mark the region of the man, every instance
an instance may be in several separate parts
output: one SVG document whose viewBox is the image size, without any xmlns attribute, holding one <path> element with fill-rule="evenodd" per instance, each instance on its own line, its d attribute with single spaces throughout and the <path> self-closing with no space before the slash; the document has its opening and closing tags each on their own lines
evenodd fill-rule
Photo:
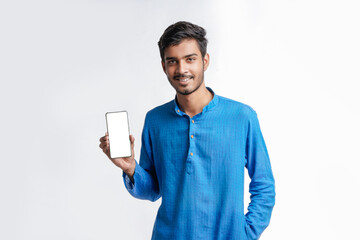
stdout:
<svg viewBox="0 0 360 240">
<path fill-rule="evenodd" d="M 260 129 L 256 113 L 251 107 L 241 103 L 215 94 L 211 88 L 205 86 L 204 73 L 209 64 L 209 55 L 206 50 L 207 42 L 205 29 L 188 22 L 178 22 L 168 27 L 161 37 L 158 43 L 160 51 L 162 67 L 170 83 L 176 91 L 175 99 L 151 110 L 147 113 L 142 134 L 142 145 L 139 165 L 134 158 L 134 138 L 131 134 L 132 157 L 111 159 L 109 153 L 108 134 L 100 139 L 100 146 L 113 163 L 123 170 L 124 183 L 129 193 L 136 198 L 154 201 L 162 197 L 162 202 L 157 214 L 151 238 L 157 240 L 190 239 L 218 239 L 258 239 L 269 223 L 275 200 L 274 180 L 266 147 Z M 245 168 L 247 168 L 251 181 L 249 188 L 251 195 L 251 201 L 248 207 L 248 213 L 244 215 L 243 197 Z"/>
</svg>

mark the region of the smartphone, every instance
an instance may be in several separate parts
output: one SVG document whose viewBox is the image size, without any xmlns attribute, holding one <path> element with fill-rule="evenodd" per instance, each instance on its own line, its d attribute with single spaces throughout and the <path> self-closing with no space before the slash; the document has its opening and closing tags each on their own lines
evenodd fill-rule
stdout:
<svg viewBox="0 0 360 240">
<path fill-rule="evenodd" d="M 116 112 L 107 112 L 105 115 L 109 140 L 110 152 L 110 158 L 131 157 L 131 143 L 129 138 L 130 132 L 128 117 L 128 111 L 118 111 Z"/>
</svg>

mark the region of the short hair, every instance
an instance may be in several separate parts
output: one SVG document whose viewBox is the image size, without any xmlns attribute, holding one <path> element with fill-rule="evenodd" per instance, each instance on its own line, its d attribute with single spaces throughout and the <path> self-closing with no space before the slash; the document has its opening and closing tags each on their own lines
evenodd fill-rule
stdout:
<svg viewBox="0 0 360 240">
<path fill-rule="evenodd" d="M 197 42 L 203 59 L 207 51 L 207 45 L 208 41 L 205 36 L 206 34 L 206 30 L 200 26 L 184 21 L 180 21 L 171 25 L 165 30 L 158 43 L 160 54 L 162 61 L 164 61 L 164 53 L 166 48 L 170 46 L 174 46 L 179 44 L 182 40 L 187 39 L 195 39 Z"/>
</svg>

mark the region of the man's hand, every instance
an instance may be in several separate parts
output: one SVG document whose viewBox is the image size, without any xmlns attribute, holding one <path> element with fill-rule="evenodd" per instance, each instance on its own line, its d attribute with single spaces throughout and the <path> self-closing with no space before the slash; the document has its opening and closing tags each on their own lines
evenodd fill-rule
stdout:
<svg viewBox="0 0 360 240">
<path fill-rule="evenodd" d="M 101 137 L 99 146 L 107 156 L 114 164 L 120 168 L 132 179 L 134 174 L 135 170 L 136 163 L 134 159 L 134 144 L 135 138 L 131 135 L 129 136 L 131 144 L 131 151 L 132 153 L 130 157 L 116 158 L 111 158 L 110 156 L 109 141 L 108 133 L 106 132 L 105 136 Z"/>
</svg>

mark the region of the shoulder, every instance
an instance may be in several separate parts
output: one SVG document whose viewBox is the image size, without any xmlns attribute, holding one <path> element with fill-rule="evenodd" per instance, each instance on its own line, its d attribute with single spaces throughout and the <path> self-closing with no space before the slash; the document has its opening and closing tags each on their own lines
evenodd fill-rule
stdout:
<svg viewBox="0 0 360 240">
<path fill-rule="evenodd" d="M 244 103 L 225 97 L 221 96 L 218 95 L 219 102 L 218 103 L 221 109 L 225 110 L 223 111 L 228 111 L 234 114 L 238 115 L 242 117 L 249 118 L 256 116 L 256 111 L 250 106 Z"/>
<path fill-rule="evenodd" d="M 170 101 L 165 103 L 154 108 L 150 110 L 146 113 L 145 122 L 152 123 L 150 122 L 155 122 L 161 119 L 167 118 L 172 112 L 171 110 L 175 109 L 174 108 L 174 100 L 172 100 Z"/>
</svg>

